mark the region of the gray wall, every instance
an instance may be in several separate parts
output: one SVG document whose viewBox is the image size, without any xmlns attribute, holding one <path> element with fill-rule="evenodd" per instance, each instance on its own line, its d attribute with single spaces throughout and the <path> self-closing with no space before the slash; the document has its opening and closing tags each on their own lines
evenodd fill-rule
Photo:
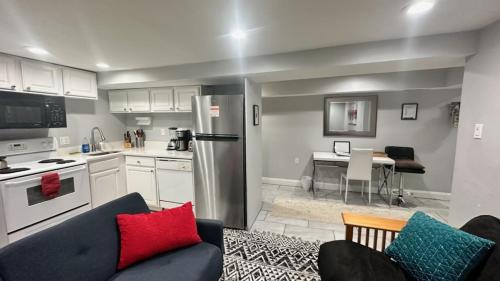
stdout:
<svg viewBox="0 0 500 281">
<path fill-rule="evenodd" d="M 263 103 L 263 153 L 264 177 L 279 178 L 297 180 L 303 175 L 310 175 L 312 171 L 312 151 L 332 151 L 333 139 L 351 140 L 351 147 L 358 148 L 372 148 L 376 150 L 383 150 L 386 145 L 411 146 L 416 149 L 416 159 L 426 166 L 427 173 L 423 175 L 408 175 L 406 183 L 407 188 L 431 191 L 450 192 L 456 141 L 456 129 L 452 128 L 449 122 L 448 111 L 448 103 L 460 100 L 460 90 L 448 90 L 420 91 L 379 93 L 378 121 L 376 138 L 332 138 L 323 136 L 323 102 L 324 96 L 312 96 L 273 98 L 264 98 Z M 406 102 L 419 102 L 418 121 L 400 121 L 401 104 Z M 338 183 L 338 175 L 330 169 L 321 169 L 319 175 L 326 182 Z M 293 162 L 296 158 L 300 159 L 298 165 Z"/>
<path fill-rule="evenodd" d="M 500 21 L 483 30 L 480 37 L 479 49 L 478 54 L 469 59 L 465 68 L 458 138 L 450 213 L 450 222 L 454 225 L 461 225 L 473 217 L 479 215 L 490 214 L 500 218 L 500 207 L 499 203 L 500 193 L 500 131 L 497 126 L 500 118 Z M 473 139 L 473 128 L 475 123 L 484 123 L 483 139 Z"/>
<path fill-rule="evenodd" d="M 137 129 L 141 126 L 138 126 L 135 117 L 139 117 L 147 116 L 152 117 L 152 124 L 149 126 L 142 126 L 144 131 L 146 136 L 146 140 L 153 141 L 166 141 L 170 140 L 168 128 L 173 127 L 192 128 L 192 113 L 155 113 L 153 114 L 126 114 L 126 124 L 128 130 L 133 130 Z M 165 129 L 165 135 L 161 136 L 161 129 Z"/>
<path fill-rule="evenodd" d="M 77 99 L 66 98 L 67 128 L 39 129 L 9 129 L 0 131 L 0 140 L 32 138 L 52 136 L 57 137 L 66 136 L 70 136 L 70 144 L 65 146 L 80 146 L 84 137 L 89 138 L 91 128 L 98 125 L 103 131 L 108 141 L 116 141 L 122 139 L 125 128 L 125 116 L 117 114 L 113 114 L 109 113 L 108 96 L 105 91 L 99 91 L 99 98 L 97 101 Z"/>
</svg>

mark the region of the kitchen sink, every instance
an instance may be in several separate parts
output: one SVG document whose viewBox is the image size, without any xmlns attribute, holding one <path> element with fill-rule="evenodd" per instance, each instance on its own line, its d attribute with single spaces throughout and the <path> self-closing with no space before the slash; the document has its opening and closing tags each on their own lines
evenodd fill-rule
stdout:
<svg viewBox="0 0 500 281">
<path fill-rule="evenodd" d="M 99 156 L 111 154 L 115 153 L 119 153 L 121 151 L 102 151 L 100 152 L 94 152 L 87 155 L 92 156 Z"/>
</svg>

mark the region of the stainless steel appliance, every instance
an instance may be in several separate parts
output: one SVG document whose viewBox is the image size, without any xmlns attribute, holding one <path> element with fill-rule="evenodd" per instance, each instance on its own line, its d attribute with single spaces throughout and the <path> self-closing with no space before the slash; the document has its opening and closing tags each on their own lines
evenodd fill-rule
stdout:
<svg viewBox="0 0 500 281">
<path fill-rule="evenodd" d="M 188 129 L 179 128 L 176 130 L 177 144 L 176 150 L 179 151 L 184 151 L 188 150 L 189 142 L 191 139 L 191 131 Z"/>
<path fill-rule="evenodd" d="M 47 228 L 86 211 L 90 209 L 90 191 L 87 165 L 84 160 L 67 158 L 55 157 L 54 139 L 50 138 L 5 141 L 0 142 L 0 155 L 8 157 L 10 167 L 0 170 L 0 193 L 2 205 L 0 205 L 0 247 Z M 53 198 L 45 197 L 41 192 L 41 177 L 48 172 L 54 172 L 59 174 L 61 185 L 59 195 Z"/>
<path fill-rule="evenodd" d="M 200 96 L 192 97 L 193 119 L 194 126 L 193 139 L 193 165 L 196 213 L 197 217 L 204 218 L 221 219 L 226 227 L 238 228 L 242 229 L 246 228 L 246 203 L 245 154 L 244 150 L 245 136 L 244 99 L 243 95 L 214 95 L 210 96 Z"/>
<path fill-rule="evenodd" d="M 28 94 L 8 92 L 0 92 L 0 129 L 15 128 L 53 128 L 66 127 L 66 114 L 64 97 Z"/>
<path fill-rule="evenodd" d="M 170 139 L 167 148 L 167 150 L 176 150 L 177 148 L 177 135 L 176 133 L 177 127 L 170 127 L 169 130 Z"/>
</svg>

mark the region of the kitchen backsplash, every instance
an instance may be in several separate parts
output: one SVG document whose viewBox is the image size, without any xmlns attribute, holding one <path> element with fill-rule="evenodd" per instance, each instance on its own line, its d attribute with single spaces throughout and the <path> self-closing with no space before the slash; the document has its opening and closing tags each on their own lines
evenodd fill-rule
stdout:
<svg viewBox="0 0 500 281">
<path fill-rule="evenodd" d="M 156 113 L 154 114 L 127 114 L 127 118 L 126 122 L 127 130 L 134 130 L 139 128 L 141 126 L 138 126 L 135 117 L 151 117 L 152 121 L 151 125 L 147 126 L 142 126 L 146 136 L 146 140 L 151 141 L 168 141 L 170 137 L 168 128 L 173 127 L 192 128 L 192 113 Z M 162 129 L 164 129 L 165 135 L 162 135 Z"/>
</svg>

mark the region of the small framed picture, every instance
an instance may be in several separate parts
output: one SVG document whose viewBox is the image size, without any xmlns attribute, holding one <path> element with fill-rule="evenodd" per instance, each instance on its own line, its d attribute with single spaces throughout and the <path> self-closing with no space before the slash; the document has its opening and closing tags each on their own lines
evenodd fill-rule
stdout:
<svg viewBox="0 0 500 281">
<path fill-rule="evenodd" d="M 260 125 L 260 112 L 259 105 L 253 105 L 253 122 L 254 126 L 256 126 Z"/>
<path fill-rule="evenodd" d="M 417 120 L 418 110 L 418 103 L 404 103 L 403 105 L 402 103 L 401 120 Z"/>
</svg>

